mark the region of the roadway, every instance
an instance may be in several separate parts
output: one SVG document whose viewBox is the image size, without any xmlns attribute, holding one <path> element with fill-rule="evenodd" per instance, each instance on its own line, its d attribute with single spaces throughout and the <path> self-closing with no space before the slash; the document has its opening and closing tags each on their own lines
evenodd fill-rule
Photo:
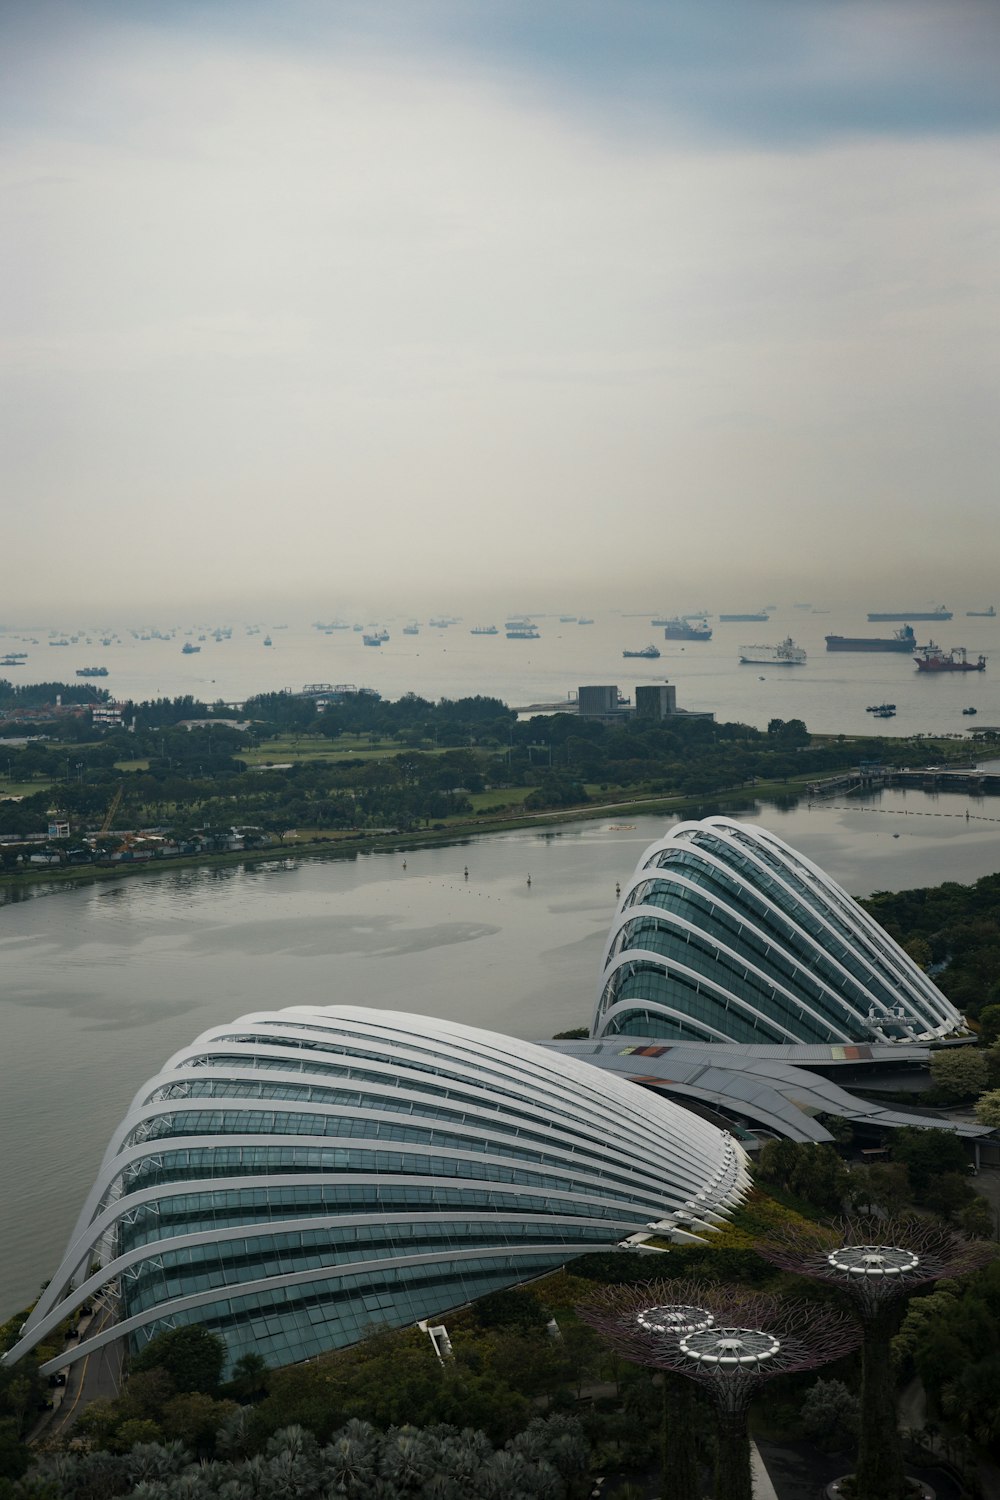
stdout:
<svg viewBox="0 0 1000 1500">
<path fill-rule="evenodd" d="M 52 1411 L 45 1416 L 32 1433 L 29 1442 L 65 1436 L 79 1413 L 95 1399 L 117 1397 L 121 1383 L 123 1357 L 122 1342 L 118 1340 L 100 1348 L 68 1367 L 66 1386 L 55 1388 L 53 1393 L 57 1400 Z M 114 1320 L 114 1306 L 95 1301 L 93 1315 L 79 1319 L 79 1335 L 100 1333 Z M 67 1352 L 76 1344 L 74 1340 L 66 1343 Z"/>
</svg>

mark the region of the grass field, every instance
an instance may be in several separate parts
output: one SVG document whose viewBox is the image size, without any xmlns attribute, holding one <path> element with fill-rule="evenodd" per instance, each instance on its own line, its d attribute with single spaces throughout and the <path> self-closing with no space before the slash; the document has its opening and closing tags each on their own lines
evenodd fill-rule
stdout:
<svg viewBox="0 0 1000 1500">
<path fill-rule="evenodd" d="M 533 787 L 512 787 L 469 794 L 469 800 L 475 812 L 491 812 L 497 809 L 515 805 L 519 806 L 532 791 Z"/>
<path fill-rule="evenodd" d="M 300 763 L 321 760 L 333 763 L 356 758 L 377 759 L 404 753 L 406 747 L 392 740 L 373 740 L 368 736 L 342 735 L 336 739 L 314 736 L 281 736 L 239 753 L 235 756 L 249 767 L 264 767 L 277 764 Z"/>
</svg>

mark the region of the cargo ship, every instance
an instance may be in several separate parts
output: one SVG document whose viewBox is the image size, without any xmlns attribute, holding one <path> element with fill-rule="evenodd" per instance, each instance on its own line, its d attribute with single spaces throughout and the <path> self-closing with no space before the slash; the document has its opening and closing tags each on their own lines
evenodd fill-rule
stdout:
<svg viewBox="0 0 1000 1500">
<path fill-rule="evenodd" d="M 79 677 L 91 678 L 98 677 L 103 677 L 108 675 L 108 668 L 105 666 L 93 666 L 76 669 L 76 675 Z"/>
<path fill-rule="evenodd" d="M 506 638 L 520 640 L 536 640 L 540 638 L 539 632 L 536 626 L 529 622 L 521 623 L 507 622 L 506 629 Z"/>
<path fill-rule="evenodd" d="M 719 616 L 720 622 L 730 623 L 737 622 L 768 622 L 769 616 L 765 610 L 751 613 L 721 614 Z"/>
<path fill-rule="evenodd" d="M 856 652 L 896 652 L 909 654 L 917 648 L 915 634 L 910 624 L 905 624 L 889 638 L 855 638 L 829 634 L 825 638 L 827 651 Z"/>
<path fill-rule="evenodd" d="M 661 654 L 660 649 L 653 644 L 650 644 L 643 648 L 636 650 L 623 650 L 622 654 L 624 658 L 631 658 L 654 659 L 659 658 Z"/>
<path fill-rule="evenodd" d="M 662 623 L 664 630 L 664 638 L 668 640 L 695 641 L 706 641 L 712 638 L 712 629 L 703 622 L 691 621 L 677 617 L 672 619 L 654 623 Z"/>
<path fill-rule="evenodd" d="M 996 618 L 996 607 L 991 605 L 987 609 L 981 610 L 972 610 L 966 611 L 967 617 Z"/>
<path fill-rule="evenodd" d="M 868 622 L 888 622 L 907 621 L 915 619 L 919 621 L 947 621 L 953 619 L 953 612 L 942 605 L 930 611 L 919 611 L 909 610 L 901 612 L 868 612 L 867 617 Z"/>
<path fill-rule="evenodd" d="M 790 636 L 776 645 L 753 645 L 740 647 L 739 662 L 746 664 L 787 665 L 803 665 L 808 658 L 805 649 L 796 645 Z"/>
<path fill-rule="evenodd" d="M 477 626 L 472 628 L 470 632 L 473 635 L 498 635 L 498 629 L 496 625 L 492 624 L 487 626 Z"/>
<path fill-rule="evenodd" d="M 956 672 L 985 671 L 986 659 L 984 655 L 979 655 L 977 661 L 970 661 L 965 647 L 956 647 L 946 651 L 932 641 L 914 653 L 914 661 L 919 671 L 927 672 Z"/>
</svg>

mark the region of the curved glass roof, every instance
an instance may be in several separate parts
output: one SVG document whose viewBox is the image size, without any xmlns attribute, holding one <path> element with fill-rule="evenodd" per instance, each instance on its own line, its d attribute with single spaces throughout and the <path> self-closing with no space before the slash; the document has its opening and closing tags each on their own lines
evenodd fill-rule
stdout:
<svg viewBox="0 0 1000 1500">
<path fill-rule="evenodd" d="M 349 1005 L 258 1013 L 210 1030 L 176 1055 L 140 1090 L 112 1138 L 63 1260 L 7 1359 L 17 1359 L 81 1304 L 100 1302 L 113 1318 L 51 1364 L 61 1367 L 120 1337 L 134 1350 L 163 1329 L 195 1321 L 223 1335 L 231 1364 L 250 1351 L 277 1366 L 356 1341 L 375 1325 L 398 1327 L 536 1276 L 589 1249 L 609 1249 L 649 1232 L 685 1238 L 713 1228 L 748 1187 L 744 1153 L 730 1136 L 685 1110 L 575 1059 L 457 1023 Z"/>
<path fill-rule="evenodd" d="M 749 1043 L 843 1043 L 865 1041 L 927 1041 L 966 1032 L 960 1013 L 888 934 L 839 886 L 803 856 L 764 829 L 720 817 L 677 825 L 646 851 L 622 895 L 605 954 L 592 1034 Z"/>
</svg>

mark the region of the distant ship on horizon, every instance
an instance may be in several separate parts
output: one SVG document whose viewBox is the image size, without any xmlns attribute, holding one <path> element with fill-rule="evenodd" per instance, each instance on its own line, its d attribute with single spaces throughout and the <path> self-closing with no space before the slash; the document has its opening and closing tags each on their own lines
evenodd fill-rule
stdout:
<svg viewBox="0 0 1000 1500">
<path fill-rule="evenodd" d="M 868 612 L 867 617 L 868 622 L 902 622 L 911 620 L 926 621 L 947 621 L 953 619 L 953 612 L 941 605 L 931 610 L 920 611 L 910 610 L 899 612 Z"/>
<path fill-rule="evenodd" d="M 672 620 L 653 621 L 652 624 L 662 624 L 664 628 L 664 638 L 668 640 L 699 641 L 708 641 L 712 635 L 712 629 L 703 622 L 692 621 L 675 616 Z"/>
<path fill-rule="evenodd" d="M 827 651 L 854 652 L 896 652 L 909 654 L 916 649 L 916 638 L 912 627 L 907 622 L 889 638 L 856 638 L 830 634 L 825 637 Z"/>
<path fill-rule="evenodd" d="M 795 644 L 791 637 L 787 637 L 777 645 L 750 645 L 740 647 L 739 662 L 746 664 L 789 665 L 802 665 L 806 663 L 807 655 L 805 649 Z"/>
</svg>

